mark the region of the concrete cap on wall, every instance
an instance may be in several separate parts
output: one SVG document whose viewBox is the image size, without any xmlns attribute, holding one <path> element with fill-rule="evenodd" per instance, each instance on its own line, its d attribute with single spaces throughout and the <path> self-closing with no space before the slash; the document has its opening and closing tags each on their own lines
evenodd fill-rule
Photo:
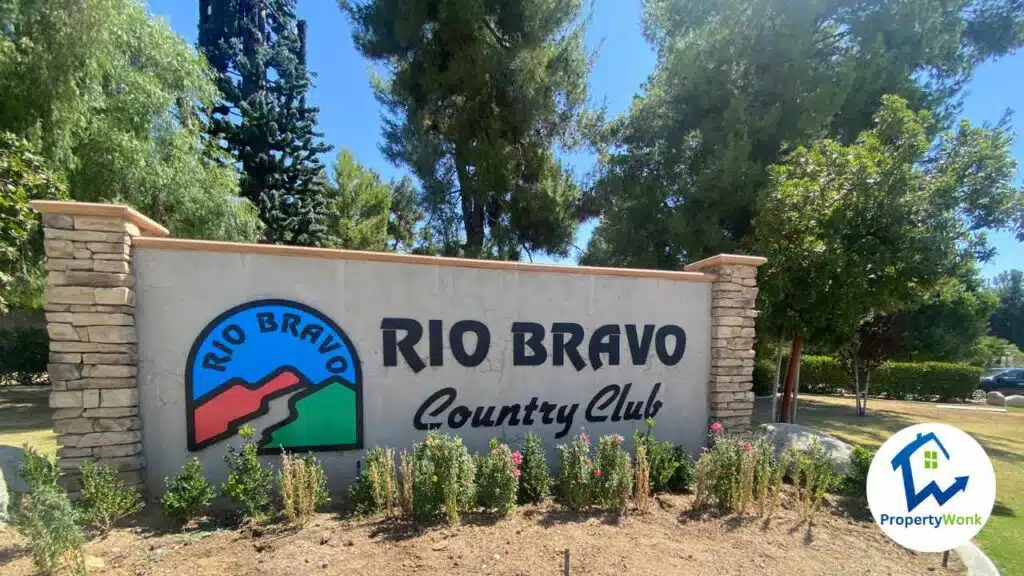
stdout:
<svg viewBox="0 0 1024 576">
<path fill-rule="evenodd" d="M 768 259 L 758 256 L 738 255 L 732 254 L 721 254 L 703 259 L 685 266 L 683 270 L 690 271 L 697 271 L 727 265 L 740 265 L 758 267 L 766 263 Z"/>
<path fill-rule="evenodd" d="M 165 227 L 130 207 L 125 205 L 115 204 L 73 202 L 39 200 L 34 200 L 29 203 L 30 207 L 38 212 L 46 214 L 63 214 L 73 216 L 83 216 L 103 218 L 118 218 L 135 224 L 143 234 L 151 236 L 170 236 L 169 232 Z"/>
</svg>

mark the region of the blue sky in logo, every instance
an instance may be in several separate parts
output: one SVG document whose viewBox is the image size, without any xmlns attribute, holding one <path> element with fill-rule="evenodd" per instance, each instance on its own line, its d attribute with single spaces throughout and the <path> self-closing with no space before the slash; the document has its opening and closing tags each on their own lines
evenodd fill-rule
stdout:
<svg viewBox="0 0 1024 576">
<path fill-rule="evenodd" d="M 282 366 L 291 366 L 297 369 L 315 385 L 333 376 L 337 376 L 356 384 L 356 370 L 352 352 L 344 340 L 321 315 L 282 303 L 270 303 L 247 308 L 225 318 L 210 330 L 198 347 L 191 369 L 193 399 L 198 399 L 231 378 L 241 378 L 251 383 L 258 381 Z M 323 327 L 323 332 L 311 344 L 312 332 L 304 339 L 282 330 L 285 313 L 299 318 L 295 331 L 300 337 L 305 327 L 315 325 Z M 230 360 L 218 364 L 227 368 L 223 371 L 204 366 L 204 358 L 210 353 L 222 359 L 229 355 L 214 343 L 219 343 L 230 351 Z M 261 330 L 258 314 L 271 313 L 276 329 Z M 224 332 L 231 325 L 237 325 L 244 334 L 244 341 L 237 345 L 238 336 L 236 331 Z M 337 372 L 332 372 L 328 365 L 331 359 L 341 357 L 344 361 L 344 369 L 339 368 L 342 364 L 336 360 L 330 366 Z M 271 325 L 265 322 L 264 329 Z"/>
</svg>

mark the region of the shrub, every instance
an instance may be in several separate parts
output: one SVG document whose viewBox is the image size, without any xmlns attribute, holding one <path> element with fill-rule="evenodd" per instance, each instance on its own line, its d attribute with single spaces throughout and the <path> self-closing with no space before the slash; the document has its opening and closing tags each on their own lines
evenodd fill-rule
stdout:
<svg viewBox="0 0 1024 576">
<path fill-rule="evenodd" d="M 30 493 L 44 486 L 55 486 L 59 475 L 59 470 L 55 461 L 41 454 L 33 447 L 24 444 L 23 449 L 24 455 L 19 467 L 19 474 L 24 481 Z"/>
<path fill-rule="evenodd" d="M 841 490 L 843 494 L 862 502 L 866 502 L 866 493 L 867 475 L 874 455 L 872 451 L 860 446 L 855 446 L 853 450 L 852 456 L 845 474 L 842 480 Z"/>
<path fill-rule="evenodd" d="M 781 498 L 781 489 L 784 478 L 792 462 L 792 454 L 787 450 L 781 457 L 772 470 L 766 496 L 768 502 L 762 505 L 765 511 L 761 514 L 768 519 L 773 517 Z"/>
<path fill-rule="evenodd" d="M 599 441 L 595 465 L 592 471 L 591 480 L 593 487 L 594 503 L 603 507 L 617 509 L 620 513 L 625 511 L 629 496 L 632 492 L 632 468 L 629 455 L 622 446 L 624 439 L 620 434 L 602 436 Z"/>
<path fill-rule="evenodd" d="M 23 495 L 16 501 L 15 510 L 12 516 L 14 525 L 17 531 L 29 540 L 33 561 L 40 573 L 51 574 L 64 570 L 72 574 L 85 574 L 86 570 L 82 550 L 85 540 L 84 534 L 77 522 L 78 516 L 65 491 L 53 484 L 39 484 L 28 493 Z"/>
<path fill-rule="evenodd" d="M 815 394 L 836 394 L 844 390 L 854 391 L 852 371 L 842 363 L 830 356 L 820 356 L 806 355 L 801 358 L 800 375 L 800 392 Z"/>
<path fill-rule="evenodd" d="M 0 330 L 0 383 L 5 380 L 20 384 L 31 384 L 35 377 L 46 372 L 49 353 L 49 338 L 45 328 L 23 327 L 6 330 Z"/>
<path fill-rule="evenodd" d="M 753 372 L 753 391 L 756 396 L 770 396 L 773 392 L 775 388 L 775 366 L 773 362 L 763 360 L 759 360 L 755 364 Z"/>
<path fill-rule="evenodd" d="M 304 525 L 313 515 L 317 509 L 328 504 L 330 500 L 325 473 L 319 461 L 311 454 L 305 457 L 282 453 L 281 469 L 278 475 L 278 483 L 283 513 L 290 523 L 299 526 Z"/>
<path fill-rule="evenodd" d="M 634 431 L 634 446 L 637 451 L 642 444 L 646 449 L 646 457 L 649 463 L 651 488 L 654 493 L 667 490 L 680 491 L 686 488 L 692 480 L 692 458 L 679 446 L 674 446 L 668 441 L 657 441 L 653 433 L 656 424 L 654 418 L 647 418 L 646 423 L 647 428 L 646 432 Z M 679 469 L 688 464 L 689 468 L 684 471 Z M 677 471 L 681 475 L 676 478 Z"/>
<path fill-rule="evenodd" d="M 528 432 L 521 451 L 522 459 L 520 466 L 521 474 L 519 478 L 518 499 L 519 504 L 530 503 L 538 503 L 548 496 L 550 479 L 548 465 L 544 448 L 539 435 L 533 432 Z"/>
<path fill-rule="evenodd" d="M 745 513 L 751 501 L 756 502 L 760 515 L 769 507 L 767 499 L 772 496 L 772 478 L 774 471 L 774 446 L 763 437 L 733 436 L 719 433 L 712 435 L 712 444 L 701 455 L 696 465 L 696 494 L 695 507 L 713 506 L 723 512 Z"/>
<path fill-rule="evenodd" d="M 437 517 L 444 510 L 451 525 L 458 524 L 459 512 L 471 509 L 475 501 L 473 478 L 474 474 L 472 459 L 460 438 L 431 432 L 422 443 L 415 444 L 413 454 L 413 516 L 420 520 L 427 520 Z"/>
<path fill-rule="evenodd" d="M 222 488 L 223 493 L 234 503 L 241 506 L 246 517 L 259 520 L 264 518 L 270 506 L 273 483 L 273 471 L 268 467 L 263 465 L 259 458 L 256 444 L 253 440 L 254 430 L 249 426 L 243 426 L 240 431 L 243 442 L 240 450 L 236 450 L 233 446 L 229 446 L 225 460 L 229 472 L 227 480 Z"/>
<path fill-rule="evenodd" d="M 475 455 L 475 480 L 477 503 L 485 509 L 496 511 L 503 514 L 509 512 L 516 506 L 518 489 L 518 481 L 521 475 L 519 466 L 522 462 L 522 455 L 519 451 L 513 453 L 507 444 L 499 444 L 498 439 L 492 439 L 487 453 Z"/>
<path fill-rule="evenodd" d="M 646 456 L 647 446 L 643 444 L 639 444 L 636 448 L 636 457 L 634 469 L 634 497 L 637 510 L 640 514 L 647 514 L 650 510 L 650 496 L 651 492 L 650 481 L 650 466 Z"/>
<path fill-rule="evenodd" d="M 408 517 L 412 517 L 414 512 L 413 501 L 413 468 L 411 455 L 406 451 L 403 450 L 400 456 L 400 474 L 399 503 L 403 516 Z"/>
<path fill-rule="evenodd" d="M 390 516 L 394 513 L 396 507 L 399 493 L 394 461 L 394 450 L 389 448 L 382 448 L 376 447 L 366 453 L 365 464 L 361 469 L 359 476 L 350 489 L 350 496 L 354 502 L 357 514 L 370 516 L 385 512 Z"/>
<path fill-rule="evenodd" d="M 590 453 L 591 445 L 589 435 L 582 430 L 576 437 L 567 444 L 559 445 L 558 449 L 560 466 L 557 478 L 558 494 L 563 505 L 573 510 L 581 510 L 591 505 L 593 501 L 593 495 L 590 481 L 594 468 Z"/>
<path fill-rule="evenodd" d="M 203 475 L 202 464 L 196 457 L 184 464 L 180 473 L 173 477 L 165 480 L 166 490 L 161 498 L 161 502 L 165 515 L 169 518 L 179 523 L 188 525 L 198 518 L 215 497 L 215 488 Z"/>
<path fill-rule="evenodd" d="M 824 451 L 818 441 L 814 439 L 808 451 L 797 451 L 792 449 L 792 459 L 794 463 L 793 476 L 793 484 L 797 488 L 799 496 L 799 509 L 802 517 L 809 522 L 813 521 L 814 516 L 823 496 L 837 485 L 839 479 L 835 472 L 833 463 Z"/>
<path fill-rule="evenodd" d="M 936 362 L 888 362 L 871 371 L 870 396 L 883 396 L 894 399 L 907 400 L 911 399 L 930 400 L 937 398 L 941 401 L 970 398 L 977 387 L 981 373 L 981 368 L 963 364 Z M 820 394 L 835 394 L 841 391 L 851 392 L 856 390 L 851 368 L 828 356 L 803 356 L 801 363 L 800 386 L 801 392 Z"/>
<path fill-rule="evenodd" d="M 674 492 L 682 492 L 688 490 L 694 481 L 695 469 L 695 463 L 692 455 L 680 446 L 673 446 L 673 457 L 678 464 L 667 485 L 668 490 Z"/>
<path fill-rule="evenodd" d="M 115 469 L 92 462 L 88 462 L 81 466 L 82 482 L 81 498 L 78 503 L 79 514 L 83 521 L 100 532 L 107 532 L 120 519 L 134 514 L 140 510 L 143 504 L 141 496 L 137 489 L 126 486 Z"/>
</svg>

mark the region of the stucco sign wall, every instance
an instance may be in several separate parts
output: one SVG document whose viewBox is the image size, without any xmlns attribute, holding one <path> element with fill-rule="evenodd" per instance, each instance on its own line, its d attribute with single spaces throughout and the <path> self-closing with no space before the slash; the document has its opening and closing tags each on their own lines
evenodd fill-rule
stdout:
<svg viewBox="0 0 1024 576">
<path fill-rule="evenodd" d="M 47 293 L 51 321 L 68 320 L 77 341 L 60 340 L 57 365 L 76 363 L 77 372 L 62 367 L 68 379 L 55 381 L 55 403 L 64 409 L 56 423 L 65 447 L 79 458 L 104 459 L 100 447 L 110 454 L 136 449 L 132 471 L 156 493 L 188 458 L 199 457 L 213 481 L 225 478 L 223 455 L 243 424 L 255 428 L 263 454 L 315 450 L 338 488 L 354 478 L 363 449 L 375 446 L 411 447 L 432 428 L 462 436 L 472 450 L 483 450 L 492 436 L 515 442 L 532 429 L 552 448 L 583 427 L 593 434 L 630 433 L 651 416 L 657 419 L 659 436 L 695 450 L 702 444 L 709 417 L 737 427 L 749 422 L 756 267 L 763 259 L 739 257 L 712 259 L 687 272 L 591 269 L 189 241 L 142 236 L 148 220 L 126 209 L 67 203 L 43 203 L 48 236 L 67 236 L 71 258 L 49 258 L 75 262 L 77 239 L 78 210 L 123 224 L 124 300 L 117 311 L 97 303 L 97 262 L 107 262 L 103 252 L 89 252 L 90 276 L 72 275 L 67 261 L 57 280 L 79 283 L 89 315 L 122 315 L 121 342 L 100 342 L 74 328 L 77 311 L 66 290 Z M 97 436 L 103 397 L 115 389 L 122 391 L 117 413 L 133 419 L 126 436 Z M 97 377 L 112 346 L 125 355 L 116 382 Z M 74 431 L 60 422 L 76 420 Z M 95 405 L 90 393 L 99 386 Z"/>
</svg>

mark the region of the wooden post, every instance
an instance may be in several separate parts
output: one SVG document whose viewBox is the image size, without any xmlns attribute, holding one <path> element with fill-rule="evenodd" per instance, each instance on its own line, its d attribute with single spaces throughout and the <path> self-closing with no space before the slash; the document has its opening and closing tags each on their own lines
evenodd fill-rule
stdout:
<svg viewBox="0 0 1024 576">
<path fill-rule="evenodd" d="M 950 554 L 950 550 L 948 550 L 944 552 L 942 561 L 942 565 L 943 569 L 948 567 L 948 562 Z"/>
<path fill-rule="evenodd" d="M 570 551 L 567 547 L 564 552 L 564 576 L 570 576 Z"/>
</svg>

